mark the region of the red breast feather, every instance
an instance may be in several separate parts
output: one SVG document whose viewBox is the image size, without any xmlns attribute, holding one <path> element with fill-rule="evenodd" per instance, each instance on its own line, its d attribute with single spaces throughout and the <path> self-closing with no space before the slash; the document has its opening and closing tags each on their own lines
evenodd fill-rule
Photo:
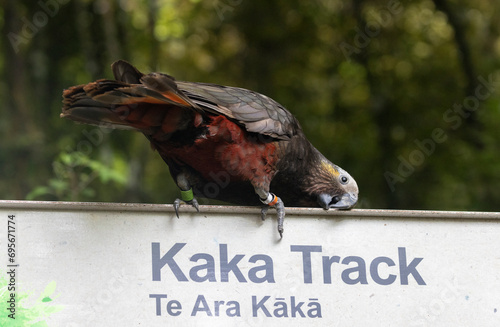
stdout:
<svg viewBox="0 0 500 327">
<path fill-rule="evenodd" d="M 202 176 L 205 183 L 220 183 L 221 179 L 229 179 L 231 183 L 236 182 L 250 182 L 254 185 L 259 186 L 269 185 L 276 171 L 276 166 L 278 159 L 275 143 L 255 136 L 245 130 L 238 124 L 223 116 L 210 116 L 205 126 L 207 131 L 198 137 L 192 144 L 180 146 L 174 142 L 165 141 L 159 142 L 152 136 L 151 141 L 160 154 L 167 162 L 172 160 L 181 166 L 187 165 Z"/>
</svg>

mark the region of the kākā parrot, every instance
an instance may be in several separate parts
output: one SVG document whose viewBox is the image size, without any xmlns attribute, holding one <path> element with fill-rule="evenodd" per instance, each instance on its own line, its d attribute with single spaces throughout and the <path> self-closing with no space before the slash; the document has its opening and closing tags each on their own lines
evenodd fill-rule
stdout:
<svg viewBox="0 0 500 327">
<path fill-rule="evenodd" d="M 266 96 L 246 89 L 212 84 L 177 81 L 171 76 L 161 73 L 143 74 L 130 64 L 121 60 L 111 64 L 115 80 L 98 80 L 85 85 L 74 86 L 63 91 L 63 106 L 61 116 L 82 123 L 140 131 L 145 135 L 169 167 L 170 172 L 181 192 L 182 201 L 199 209 L 195 196 L 212 198 L 235 204 L 255 206 L 264 204 L 262 211 L 263 220 L 269 207 L 277 208 L 278 230 L 282 237 L 285 212 L 284 203 L 290 206 L 350 209 L 356 204 L 358 197 L 358 187 L 356 181 L 343 169 L 327 160 L 306 138 L 296 118 L 280 104 Z M 174 205 L 177 216 L 181 200 L 176 199 Z"/>
</svg>

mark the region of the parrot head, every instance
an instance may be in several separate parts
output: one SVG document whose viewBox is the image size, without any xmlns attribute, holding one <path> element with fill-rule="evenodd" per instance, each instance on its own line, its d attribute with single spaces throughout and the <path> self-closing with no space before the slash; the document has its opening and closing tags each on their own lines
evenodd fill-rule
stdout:
<svg viewBox="0 0 500 327">
<path fill-rule="evenodd" d="M 313 194 L 316 198 L 317 202 L 323 209 L 328 210 L 329 208 L 340 209 L 350 209 L 357 203 L 359 190 L 356 181 L 352 178 L 350 174 L 338 166 L 323 158 L 315 174 L 317 176 L 313 179 L 317 182 L 312 188 Z"/>
</svg>

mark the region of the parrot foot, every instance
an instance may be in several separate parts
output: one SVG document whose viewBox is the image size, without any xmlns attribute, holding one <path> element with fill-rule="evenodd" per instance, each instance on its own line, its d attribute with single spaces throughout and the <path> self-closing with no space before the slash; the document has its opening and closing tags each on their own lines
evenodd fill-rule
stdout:
<svg viewBox="0 0 500 327">
<path fill-rule="evenodd" d="M 261 213 L 261 220 L 265 220 L 268 210 L 271 206 L 275 208 L 277 212 L 278 230 L 281 239 L 282 239 L 284 230 L 283 225 L 285 214 L 285 209 L 283 201 L 278 197 L 274 194 L 270 193 L 274 198 L 264 207 L 262 208 Z M 261 200 L 264 204 L 265 202 Z"/>
<path fill-rule="evenodd" d="M 199 207 L 198 200 L 197 202 L 196 198 L 191 199 L 193 200 L 187 201 L 183 201 L 180 199 L 176 199 L 173 204 L 177 218 L 179 218 L 179 210 L 181 203 L 183 203 L 188 204 L 192 206 L 196 209 L 198 213 L 200 212 Z"/>
</svg>

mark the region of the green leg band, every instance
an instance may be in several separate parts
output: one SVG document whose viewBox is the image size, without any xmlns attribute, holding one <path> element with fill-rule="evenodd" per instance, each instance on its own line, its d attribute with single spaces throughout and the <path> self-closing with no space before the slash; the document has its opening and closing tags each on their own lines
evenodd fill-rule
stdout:
<svg viewBox="0 0 500 327">
<path fill-rule="evenodd" d="M 194 198 L 194 197 L 192 189 L 191 189 L 187 191 L 182 191 L 181 189 L 181 199 L 186 202 L 192 201 Z"/>
</svg>

